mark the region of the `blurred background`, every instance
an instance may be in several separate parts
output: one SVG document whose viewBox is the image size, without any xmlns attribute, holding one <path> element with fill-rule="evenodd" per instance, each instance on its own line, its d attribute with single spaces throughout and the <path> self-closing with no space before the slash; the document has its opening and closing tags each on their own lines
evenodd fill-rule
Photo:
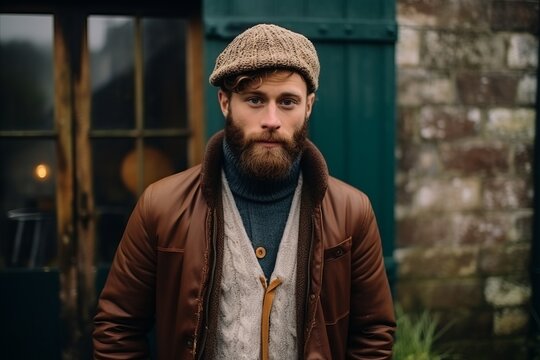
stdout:
<svg viewBox="0 0 540 360">
<path fill-rule="evenodd" d="M 0 310 L 2 325 L 0 356 L 10 359 L 91 359 L 91 334 L 96 302 L 127 219 L 138 197 L 148 184 L 202 161 L 206 140 L 224 126 L 215 91 L 207 82 L 216 57 L 233 37 L 256 23 L 272 22 L 304 34 L 315 43 L 321 62 L 320 88 L 310 124 L 310 137 L 323 152 L 332 174 L 362 189 L 371 198 L 382 235 L 386 267 L 397 306 L 408 316 L 428 312 L 437 332 L 444 329 L 432 347 L 460 359 L 538 359 L 540 355 L 540 246 L 538 192 L 538 111 L 538 0 L 294 0 L 290 1 L 236 0 L 201 0 L 173 6 L 162 0 L 60 2 L 4 0 L 0 6 Z"/>
</svg>

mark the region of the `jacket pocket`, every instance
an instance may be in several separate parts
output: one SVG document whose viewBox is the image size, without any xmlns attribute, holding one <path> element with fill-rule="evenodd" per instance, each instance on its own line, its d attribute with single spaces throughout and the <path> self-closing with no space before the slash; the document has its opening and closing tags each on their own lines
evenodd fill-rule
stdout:
<svg viewBox="0 0 540 360">
<path fill-rule="evenodd" d="M 158 246 L 157 248 L 158 252 L 163 253 L 184 253 L 184 249 L 169 247 L 164 247 Z"/>
<path fill-rule="evenodd" d="M 181 284 L 181 279 L 184 256 L 184 249 L 158 247 L 157 250 L 156 279 L 156 291 L 164 290 L 168 293 L 174 294 L 178 291 Z"/>
<path fill-rule="evenodd" d="M 324 257 L 323 280 L 321 294 L 321 304 L 323 309 L 326 325 L 334 325 L 341 320 L 348 316 L 350 309 L 350 297 L 351 275 L 350 271 L 351 261 L 351 252 L 352 237 L 349 237 L 337 245 L 324 250 Z"/>
</svg>

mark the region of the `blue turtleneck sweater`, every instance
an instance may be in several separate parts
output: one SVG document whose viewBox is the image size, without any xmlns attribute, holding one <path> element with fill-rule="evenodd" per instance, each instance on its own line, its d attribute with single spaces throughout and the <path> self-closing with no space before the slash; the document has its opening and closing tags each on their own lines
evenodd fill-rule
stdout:
<svg viewBox="0 0 540 360">
<path fill-rule="evenodd" d="M 238 161 L 225 140 L 223 144 L 224 156 L 224 171 L 247 234 L 252 242 L 254 250 L 261 246 L 266 250 L 266 254 L 263 258 L 259 259 L 259 263 L 267 279 L 271 276 L 275 265 L 280 243 L 290 210 L 290 208 L 300 172 L 300 157 L 295 161 L 288 176 L 284 179 L 264 181 L 254 179 L 245 174 L 239 166 Z"/>
</svg>

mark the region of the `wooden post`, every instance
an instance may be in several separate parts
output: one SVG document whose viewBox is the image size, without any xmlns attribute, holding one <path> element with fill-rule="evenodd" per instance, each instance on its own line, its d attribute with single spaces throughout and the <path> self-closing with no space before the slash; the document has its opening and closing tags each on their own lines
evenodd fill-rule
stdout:
<svg viewBox="0 0 540 360">
<path fill-rule="evenodd" d="M 96 302 L 95 285 L 95 212 L 93 188 L 92 151 L 89 134 L 91 122 L 90 118 L 91 96 L 89 53 L 87 31 L 87 16 L 81 16 L 76 26 L 79 26 L 79 38 L 75 43 L 81 46 L 75 50 L 78 56 L 78 73 L 74 74 L 74 106 L 75 136 L 77 212 L 77 230 L 76 234 L 77 244 L 76 256 L 77 260 L 78 284 L 78 302 L 79 306 L 78 319 L 81 336 L 78 342 L 77 347 L 82 359 L 92 352 L 91 344 L 92 318 Z"/>
<path fill-rule="evenodd" d="M 60 274 L 60 298 L 62 306 L 61 318 L 64 332 L 63 359 L 75 359 L 86 358 L 91 352 L 90 332 L 92 327 L 90 317 L 95 306 L 94 265 L 95 231 L 94 207 L 92 188 L 91 149 L 89 140 L 90 114 L 90 95 L 89 60 L 86 31 L 86 15 L 60 12 L 55 14 L 54 27 L 55 121 L 58 134 L 57 148 L 58 158 L 57 206 L 58 210 L 58 262 Z"/>
<path fill-rule="evenodd" d="M 188 155 L 189 167 L 201 162 L 205 145 L 204 95 L 205 82 L 204 77 L 203 49 L 204 37 L 201 18 L 200 16 L 191 16 L 189 20 L 186 43 L 187 67 L 186 71 L 187 77 L 187 87 L 186 87 L 188 111 L 188 121 L 191 132 L 188 149 L 189 153 Z"/>
<path fill-rule="evenodd" d="M 68 30 L 66 26 L 65 19 L 60 13 L 54 16 L 54 67 L 55 89 L 55 123 L 58 133 L 57 149 L 58 155 L 58 178 L 56 195 L 58 223 L 58 263 L 60 274 L 60 285 L 61 317 L 64 334 L 62 348 L 62 355 L 63 359 L 75 358 L 72 345 L 79 334 L 77 323 L 77 270 L 74 255 L 75 242 L 74 225 L 74 188 L 75 184 L 74 173 L 74 145 L 72 123 L 73 110 L 72 97 L 72 75 L 70 67 L 64 65 L 70 63 L 70 57 L 69 42 L 67 38 Z"/>
</svg>

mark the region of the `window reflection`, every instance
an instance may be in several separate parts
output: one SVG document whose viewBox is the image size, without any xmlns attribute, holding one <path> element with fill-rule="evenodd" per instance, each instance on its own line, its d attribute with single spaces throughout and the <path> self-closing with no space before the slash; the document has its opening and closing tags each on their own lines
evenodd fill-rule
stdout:
<svg viewBox="0 0 540 360">
<path fill-rule="evenodd" d="M 52 54 L 53 40 L 53 17 L 48 15 L 0 15 L 0 130 L 53 130 L 53 113 L 54 91 Z"/>
<path fill-rule="evenodd" d="M 90 16 L 88 20 L 88 37 L 90 52 L 92 99 L 91 119 L 93 129 L 130 129 L 135 127 L 134 107 L 134 19 L 125 17 L 99 16 Z"/>
<path fill-rule="evenodd" d="M 94 139 L 92 143 L 93 175 L 94 196 L 95 196 L 97 256 L 98 262 L 110 262 L 122 235 L 128 217 L 136 200 L 136 196 L 123 184 L 121 173 L 122 163 L 136 145 L 133 139 Z"/>
<path fill-rule="evenodd" d="M 182 128 L 187 126 L 187 117 L 185 85 L 186 81 L 185 58 L 186 21 L 179 19 L 149 19 L 143 19 L 144 88 L 144 122 L 146 128 Z"/>
<path fill-rule="evenodd" d="M 187 24 L 185 20 L 171 19 L 144 18 L 137 22 L 132 18 L 121 17 L 91 16 L 88 21 L 91 62 L 92 100 L 92 130 L 103 130 L 92 132 L 93 183 L 96 209 L 96 238 L 98 263 L 105 264 L 111 261 L 129 215 L 141 190 L 151 183 L 187 167 L 187 140 L 169 131 L 187 128 L 186 64 L 185 41 Z M 144 112 L 137 133 L 121 131 L 109 132 L 105 130 L 124 130 L 135 129 L 135 61 L 138 57 L 142 68 L 143 84 L 142 92 Z M 135 34 L 141 34 L 142 51 L 135 51 Z M 156 129 L 160 129 L 159 137 L 149 134 Z M 138 150 L 137 144 L 143 147 Z M 140 32 L 135 29 L 140 26 Z"/>
<path fill-rule="evenodd" d="M 138 195 L 138 179 L 141 165 L 144 166 L 143 188 L 160 179 L 186 168 L 187 164 L 187 156 L 185 151 L 177 151 L 186 147 L 186 140 L 179 138 L 164 138 L 162 139 L 147 139 L 143 148 L 141 160 L 137 151 L 134 140 L 130 139 L 93 139 L 94 179 L 94 189 L 96 209 L 97 245 L 98 263 L 106 263 L 111 261 L 129 216 L 132 210 Z"/>
<path fill-rule="evenodd" d="M 55 209 L 55 202 L 56 162 L 54 140 L 6 139 L 1 139 L 0 144 L 0 207 L 0 262 L 3 266 L 12 267 L 32 267 L 53 266 L 56 255 L 56 227 L 54 219 Z"/>
<path fill-rule="evenodd" d="M 187 138 L 182 138 L 172 137 L 170 138 L 157 138 L 147 139 L 145 142 L 145 148 L 152 149 L 160 155 L 153 156 L 157 159 L 155 160 L 149 157 L 145 161 L 145 170 L 144 174 L 145 178 L 145 186 L 163 177 L 187 168 L 188 164 L 187 153 Z M 152 166 L 151 162 L 155 162 Z"/>
</svg>

